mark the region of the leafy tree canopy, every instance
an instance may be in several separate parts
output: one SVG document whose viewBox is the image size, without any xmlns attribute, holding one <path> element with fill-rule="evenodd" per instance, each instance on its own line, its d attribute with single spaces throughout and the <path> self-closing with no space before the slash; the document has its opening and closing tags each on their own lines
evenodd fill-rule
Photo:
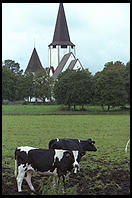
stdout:
<svg viewBox="0 0 132 198">
<path fill-rule="evenodd" d="M 5 67 L 6 67 L 11 71 L 16 74 L 22 75 L 23 71 L 24 70 L 20 70 L 20 66 L 19 63 L 15 63 L 15 61 L 8 59 L 9 60 L 5 60 L 2 66 Z"/>
<path fill-rule="evenodd" d="M 90 103 L 92 99 L 93 84 L 92 83 L 92 77 L 91 73 L 87 70 L 67 70 L 60 75 L 59 75 L 58 79 L 55 83 L 54 90 L 54 94 L 56 101 L 57 99 L 58 104 L 64 104 L 69 106 L 69 107 L 73 104 L 75 109 L 75 105 L 82 105 Z"/>
<path fill-rule="evenodd" d="M 108 106 L 108 111 L 111 105 L 112 106 L 122 106 L 126 104 L 127 102 L 128 95 L 125 88 L 124 73 L 125 69 L 125 65 L 118 61 L 114 63 L 112 62 L 107 63 L 104 68 L 101 72 L 97 72 L 94 77 L 94 83 L 95 89 L 94 98 L 94 102 L 99 104 L 103 106 L 106 105 Z"/>
</svg>

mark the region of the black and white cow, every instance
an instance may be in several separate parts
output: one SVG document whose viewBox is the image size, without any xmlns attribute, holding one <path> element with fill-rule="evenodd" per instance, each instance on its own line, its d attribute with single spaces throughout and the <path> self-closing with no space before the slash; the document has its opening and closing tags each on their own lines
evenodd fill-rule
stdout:
<svg viewBox="0 0 132 198">
<path fill-rule="evenodd" d="M 74 173 L 76 173 L 79 168 L 79 162 L 78 164 L 79 158 L 79 152 L 77 151 L 62 150 L 54 149 L 43 149 L 35 148 L 27 146 L 21 147 L 16 148 L 15 153 L 15 175 L 17 182 L 18 192 L 22 191 L 21 185 L 22 186 L 23 179 L 27 179 L 26 180 L 29 186 L 32 191 L 36 191 L 35 190 L 31 182 L 31 173 L 34 172 L 44 175 L 51 175 L 56 176 L 58 182 L 60 178 L 62 175 L 63 181 L 64 183 L 65 179 L 65 178 L 72 169 L 74 169 Z"/>
<path fill-rule="evenodd" d="M 86 140 L 72 139 L 65 138 L 61 139 L 55 138 L 57 139 L 53 139 L 49 141 L 49 149 L 67 149 L 72 151 L 73 150 L 78 150 L 81 154 L 82 156 L 85 155 L 86 151 L 97 151 L 97 149 L 94 144 L 96 144 L 94 143 L 96 142 L 91 139 Z"/>
</svg>

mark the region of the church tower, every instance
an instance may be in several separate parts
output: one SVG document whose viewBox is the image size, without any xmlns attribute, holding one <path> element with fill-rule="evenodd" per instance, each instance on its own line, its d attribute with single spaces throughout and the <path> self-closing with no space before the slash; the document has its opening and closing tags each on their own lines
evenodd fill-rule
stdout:
<svg viewBox="0 0 132 198">
<path fill-rule="evenodd" d="M 49 48 L 49 67 L 53 67 L 55 71 L 56 69 L 59 64 L 61 60 L 64 55 L 71 52 L 75 55 L 75 46 L 70 40 L 70 38 L 67 23 L 64 9 L 63 4 L 64 3 L 60 3 L 57 18 L 54 33 L 53 39 L 52 43 L 48 46 Z"/>
</svg>

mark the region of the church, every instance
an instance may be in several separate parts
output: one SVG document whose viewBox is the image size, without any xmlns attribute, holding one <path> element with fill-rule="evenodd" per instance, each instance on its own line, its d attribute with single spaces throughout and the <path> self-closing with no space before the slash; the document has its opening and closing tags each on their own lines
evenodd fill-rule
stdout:
<svg viewBox="0 0 132 198">
<path fill-rule="evenodd" d="M 63 3 L 60 3 L 56 22 L 55 27 L 53 38 L 52 42 L 48 45 L 48 65 L 45 69 L 49 72 L 50 76 L 53 76 L 54 80 L 56 80 L 59 74 L 67 69 L 83 69 L 83 67 L 81 64 L 80 60 L 76 58 L 76 53 L 75 46 L 76 45 L 71 42 L 65 13 Z M 36 48 L 34 47 L 33 51 L 26 69 L 25 72 L 35 72 L 38 70 L 43 68 L 43 67 L 40 61 Z"/>
</svg>

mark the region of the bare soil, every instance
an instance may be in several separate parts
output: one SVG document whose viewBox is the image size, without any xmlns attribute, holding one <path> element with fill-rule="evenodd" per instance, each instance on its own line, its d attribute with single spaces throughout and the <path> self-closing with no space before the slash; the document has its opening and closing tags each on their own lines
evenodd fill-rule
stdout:
<svg viewBox="0 0 132 198">
<path fill-rule="evenodd" d="M 109 163 L 105 164 L 108 168 L 104 170 L 99 166 L 94 169 L 92 169 L 88 166 L 84 168 L 81 168 L 80 172 L 77 175 L 71 174 L 68 181 L 66 181 L 65 188 L 70 188 L 75 186 L 77 187 L 76 194 L 79 195 L 130 195 L 130 174 L 129 169 L 123 168 L 122 164 L 129 163 L 126 161 L 122 162 L 113 164 L 113 168 L 109 168 Z M 18 194 L 17 189 L 16 180 L 13 174 L 13 170 L 6 167 L 3 167 L 2 172 L 2 194 L 5 195 L 28 195 L 35 194 L 40 195 L 40 182 L 41 178 L 40 176 L 36 176 L 32 177 L 32 182 L 36 190 L 36 193 L 31 192 L 25 180 L 24 179 L 22 187 L 23 191 L 23 192 Z"/>
</svg>

